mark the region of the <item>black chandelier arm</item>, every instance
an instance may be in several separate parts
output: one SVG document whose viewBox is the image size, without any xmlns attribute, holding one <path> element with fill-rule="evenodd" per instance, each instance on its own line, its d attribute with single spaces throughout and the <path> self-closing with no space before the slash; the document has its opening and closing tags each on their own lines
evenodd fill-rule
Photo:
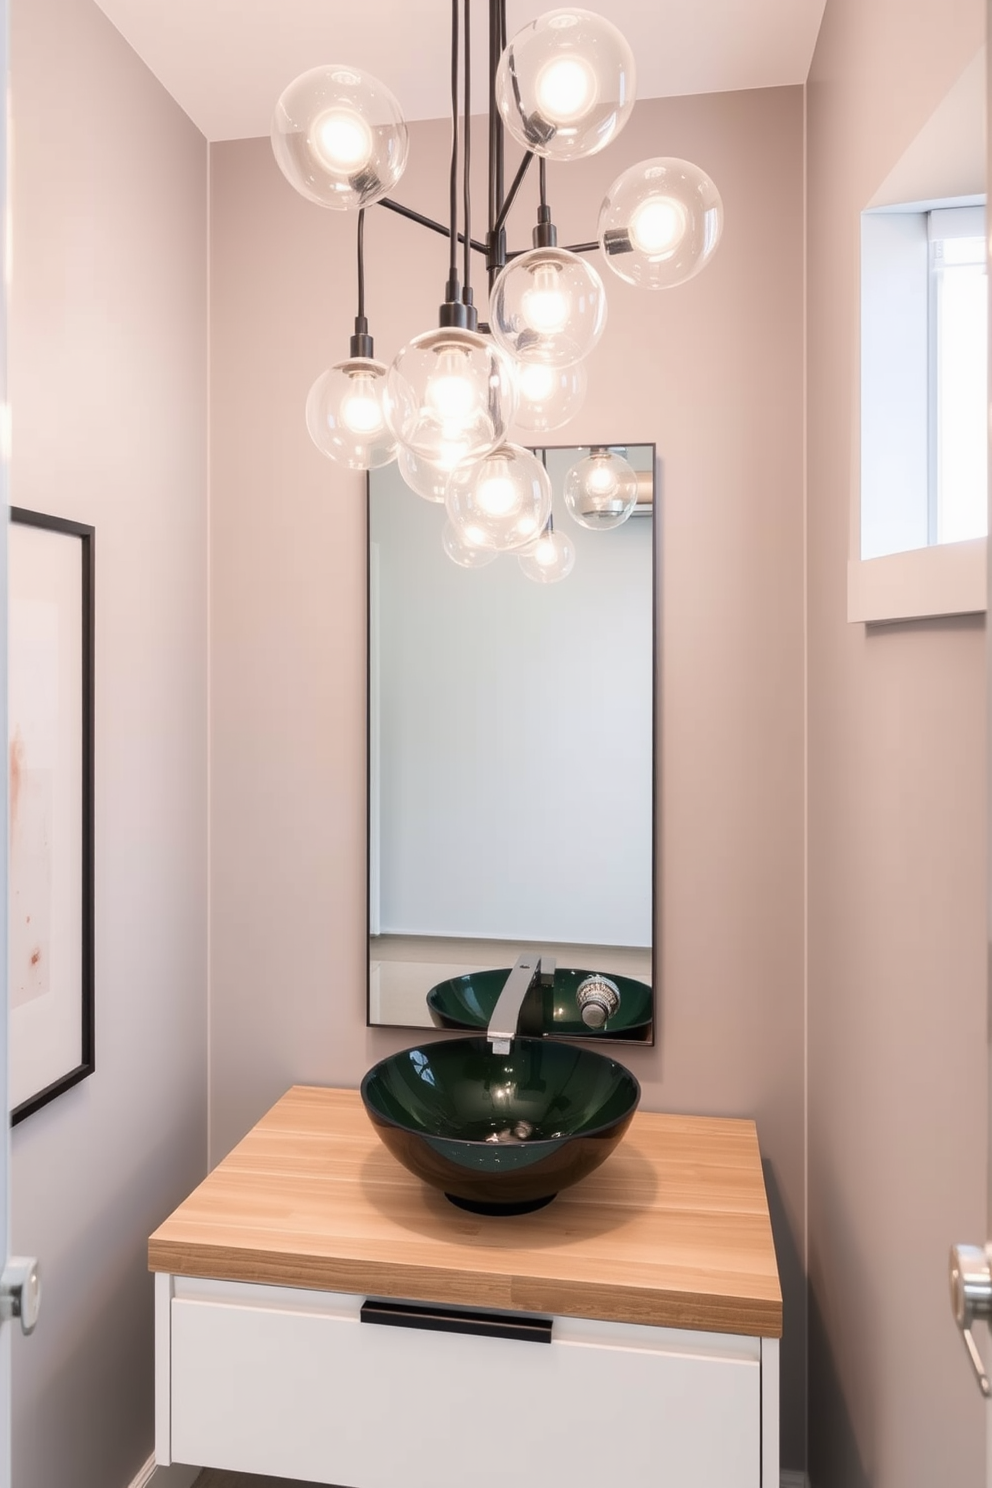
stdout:
<svg viewBox="0 0 992 1488">
<path fill-rule="evenodd" d="M 450 236 L 450 228 L 388 197 L 378 199 L 377 205 L 388 209 L 402 216 L 447 238 Z M 485 255 L 487 251 L 486 245 L 471 238 L 470 245 L 472 250 L 481 254 Z M 461 233 L 456 233 L 457 241 L 462 244 L 465 240 L 465 235 Z"/>
<path fill-rule="evenodd" d="M 600 248 L 601 244 L 597 241 L 588 242 L 577 244 L 566 245 L 563 250 L 564 251 L 577 254 L 593 252 Z M 507 261 L 520 257 L 524 252 L 531 251 L 524 249 L 519 250 L 512 250 L 506 254 Z"/>
<path fill-rule="evenodd" d="M 534 152 L 528 151 L 524 156 L 498 213 L 494 226 L 494 234 L 498 235 L 503 229 L 519 189 L 534 157 Z"/>
</svg>

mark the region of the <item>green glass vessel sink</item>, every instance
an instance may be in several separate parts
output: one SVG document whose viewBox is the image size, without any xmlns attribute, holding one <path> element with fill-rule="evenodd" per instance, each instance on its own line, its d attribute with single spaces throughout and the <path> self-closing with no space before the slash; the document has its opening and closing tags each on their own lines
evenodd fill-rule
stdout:
<svg viewBox="0 0 992 1488">
<path fill-rule="evenodd" d="M 552 991 L 553 1013 L 547 1032 L 557 1037 L 577 1037 L 645 1042 L 651 1040 L 653 1027 L 653 1000 L 651 987 L 640 981 L 606 972 L 620 993 L 620 1006 L 603 1028 L 593 1029 L 583 1023 L 576 1000 L 576 989 L 590 973 L 585 970 L 557 967 Z M 472 972 L 441 982 L 431 989 L 426 1000 L 432 1021 L 436 1027 L 445 1029 L 478 1030 L 487 1028 L 499 995 L 510 973 L 510 968 Z"/>
<path fill-rule="evenodd" d="M 428 1043 L 401 1051 L 379 1062 L 366 1075 L 360 1088 L 364 1105 L 384 1145 L 403 1165 L 461 1207 L 485 1214 L 519 1214 L 547 1205 L 561 1189 L 582 1180 L 608 1157 L 624 1135 L 640 1099 L 639 1083 L 625 1067 L 602 1053 L 544 1039 L 515 1038 L 507 1055 L 494 1054 L 486 1039 L 474 1037 Z"/>
</svg>

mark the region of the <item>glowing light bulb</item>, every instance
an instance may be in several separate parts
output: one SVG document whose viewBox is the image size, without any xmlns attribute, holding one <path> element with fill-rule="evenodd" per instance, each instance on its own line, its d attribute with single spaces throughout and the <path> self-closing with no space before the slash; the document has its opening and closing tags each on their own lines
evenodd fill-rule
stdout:
<svg viewBox="0 0 992 1488">
<path fill-rule="evenodd" d="M 614 493 L 618 484 L 617 476 L 607 458 L 599 457 L 594 457 L 590 468 L 585 478 L 585 484 L 587 491 L 598 496 L 608 496 Z"/>
<path fill-rule="evenodd" d="M 603 285 L 594 267 L 569 250 L 550 247 L 531 249 L 511 260 L 498 275 L 490 295 L 490 323 L 495 341 L 519 361 L 560 367 L 569 366 L 585 357 L 598 343 L 606 322 L 606 298 Z"/>
<path fill-rule="evenodd" d="M 373 359 L 355 357 L 336 365 L 320 375 L 309 390 L 306 407 L 306 421 L 311 438 L 324 455 L 352 469 L 366 470 L 387 464 L 396 457 L 397 442 L 386 424 L 383 403 L 387 368 Z"/>
<path fill-rule="evenodd" d="M 519 503 L 519 496 L 513 481 L 505 467 L 505 462 L 494 462 L 492 471 L 488 470 L 479 481 L 476 488 L 476 497 L 479 505 L 484 512 L 492 516 L 502 516 L 512 511 Z"/>
<path fill-rule="evenodd" d="M 574 566 L 575 550 L 567 535 L 551 528 L 546 528 L 536 542 L 532 543 L 518 558 L 520 568 L 525 575 L 535 582 L 545 584 L 556 582 L 568 576 Z"/>
<path fill-rule="evenodd" d="M 590 112 L 596 104 L 599 91 L 595 70 L 582 56 L 573 53 L 553 57 L 539 72 L 535 84 L 536 96 L 542 115 L 553 124 L 559 126 L 573 124 Z"/>
<path fill-rule="evenodd" d="M 467 358 L 462 351 L 456 348 L 447 348 L 439 354 L 437 368 L 428 380 L 426 390 L 427 402 L 445 425 L 459 425 L 470 419 L 476 411 L 476 390 L 467 374 Z"/>
<path fill-rule="evenodd" d="M 499 551 L 520 549 L 539 535 L 550 514 L 552 498 L 550 481 L 542 463 L 532 452 L 513 444 L 504 444 L 491 456 L 481 461 L 465 465 L 453 472 L 447 485 L 445 503 L 451 524 L 462 539 L 470 543 L 480 536 Z"/>
<path fill-rule="evenodd" d="M 552 334 L 562 331 L 567 324 L 571 311 L 571 297 L 563 287 L 561 271 L 554 263 L 540 261 L 532 273 L 533 287 L 525 291 L 521 298 L 521 310 L 526 321 L 539 334 Z"/>
<path fill-rule="evenodd" d="M 630 219 L 629 234 L 635 248 L 650 256 L 668 256 L 676 250 L 684 237 L 688 224 L 687 215 L 683 204 L 669 197 L 651 196 L 637 206 Z"/>
<path fill-rule="evenodd" d="M 319 158 L 329 170 L 356 173 L 368 164 L 373 152 L 374 144 L 372 132 L 368 124 L 358 113 L 344 109 L 332 109 L 318 116 L 312 127 L 312 147 Z"/>
<path fill-rule="evenodd" d="M 531 403 L 544 403 L 555 391 L 558 381 L 556 370 L 547 365 L 539 363 L 525 363 L 518 366 L 519 389 L 522 398 Z"/>
<path fill-rule="evenodd" d="M 375 378 L 361 371 L 351 378 L 351 387 L 342 400 L 340 407 L 341 418 L 348 429 L 357 434 L 370 435 L 380 432 L 384 427 L 384 417 Z"/>
</svg>

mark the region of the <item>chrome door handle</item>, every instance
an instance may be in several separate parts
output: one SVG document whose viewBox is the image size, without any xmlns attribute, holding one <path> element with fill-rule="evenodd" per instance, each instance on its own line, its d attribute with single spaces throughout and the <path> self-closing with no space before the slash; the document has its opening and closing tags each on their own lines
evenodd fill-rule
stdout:
<svg viewBox="0 0 992 1488">
<path fill-rule="evenodd" d="M 37 1262 L 34 1258 L 20 1257 L 10 1257 L 0 1276 L 0 1322 L 19 1319 L 23 1333 L 27 1336 L 33 1331 L 37 1321 L 41 1297 L 41 1286 Z"/>
<path fill-rule="evenodd" d="M 966 1245 L 954 1245 L 950 1252 L 949 1276 L 952 1308 L 981 1391 L 984 1397 L 992 1396 L 992 1387 L 971 1331 L 972 1324 L 977 1320 L 989 1321 L 992 1317 L 992 1265 L 988 1248 Z"/>
</svg>

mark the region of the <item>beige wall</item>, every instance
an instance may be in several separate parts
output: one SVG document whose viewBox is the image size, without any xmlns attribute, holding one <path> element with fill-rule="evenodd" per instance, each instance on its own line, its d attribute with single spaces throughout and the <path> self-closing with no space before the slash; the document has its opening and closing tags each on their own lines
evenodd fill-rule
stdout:
<svg viewBox="0 0 992 1488">
<path fill-rule="evenodd" d="M 983 41 L 982 0 L 935 0 L 910 6 L 893 0 L 829 0 L 808 89 L 809 519 L 809 1117 L 811 1314 L 810 1451 L 814 1488 L 927 1488 L 984 1483 L 983 1407 L 948 1312 L 945 1259 L 950 1241 L 984 1236 L 986 1113 L 985 917 L 985 693 L 983 625 L 974 620 L 928 622 L 869 630 L 845 621 L 851 471 L 856 467 L 858 214 Z"/>
<path fill-rule="evenodd" d="M 726 205 L 727 235 L 710 269 L 676 293 L 645 296 L 609 275 L 610 324 L 590 367 L 589 403 L 572 428 L 575 440 L 657 440 L 663 467 L 664 540 L 661 657 L 660 1041 L 653 1051 L 628 1051 L 648 1107 L 756 1116 L 768 1165 L 787 1300 L 784 1463 L 800 1467 L 804 1459 L 803 799 L 802 90 L 785 89 L 641 103 L 620 142 L 603 156 L 549 174 L 562 241 L 589 238 L 605 186 L 630 162 L 662 153 L 697 159 L 719 184 Z M 211 256 L 212 1158 L 217 1159 L 294 1079 L 356 1086 L 367 1066 L 410 1035 L 365 1028 L 365 663 L 363 482 L 324 461 L 307 439 L 302 408 L 312 378 L 345 353 L 354 309 L 354 220 L 308 205 L 279 176 L 266 139 L 217 145 L 211 150 Z M 445 242 L 377 209 L 367 223 L 369 308 L 379 356 L 388 361 L 406 338 L 434 323 L 446 265 Z M 410 167 L 397 196 L 436 216 L 444 215 L 446 126 L 414 125 Z M 531 188 L 515 236 L 530 232 Z"/>
<path fill-rule="evenodd" d="M 14 1336 L 13 1479 L 18 1488 L 125 1488 L 152 1448 L 152 1286 L 144 1264 L 146 1235 L 204 1173 L 206 1157 L 206 143 L 89 0 L 12 0 L 13 278 L 10 306 L 9 375 L 13 415 L 12 501 L 96 525 L 96 1073 L 13 1130 L 13 1246 L 41 1258 L 44 1292 L 41 1320 L 31 1339 Z"/>
</svg>

